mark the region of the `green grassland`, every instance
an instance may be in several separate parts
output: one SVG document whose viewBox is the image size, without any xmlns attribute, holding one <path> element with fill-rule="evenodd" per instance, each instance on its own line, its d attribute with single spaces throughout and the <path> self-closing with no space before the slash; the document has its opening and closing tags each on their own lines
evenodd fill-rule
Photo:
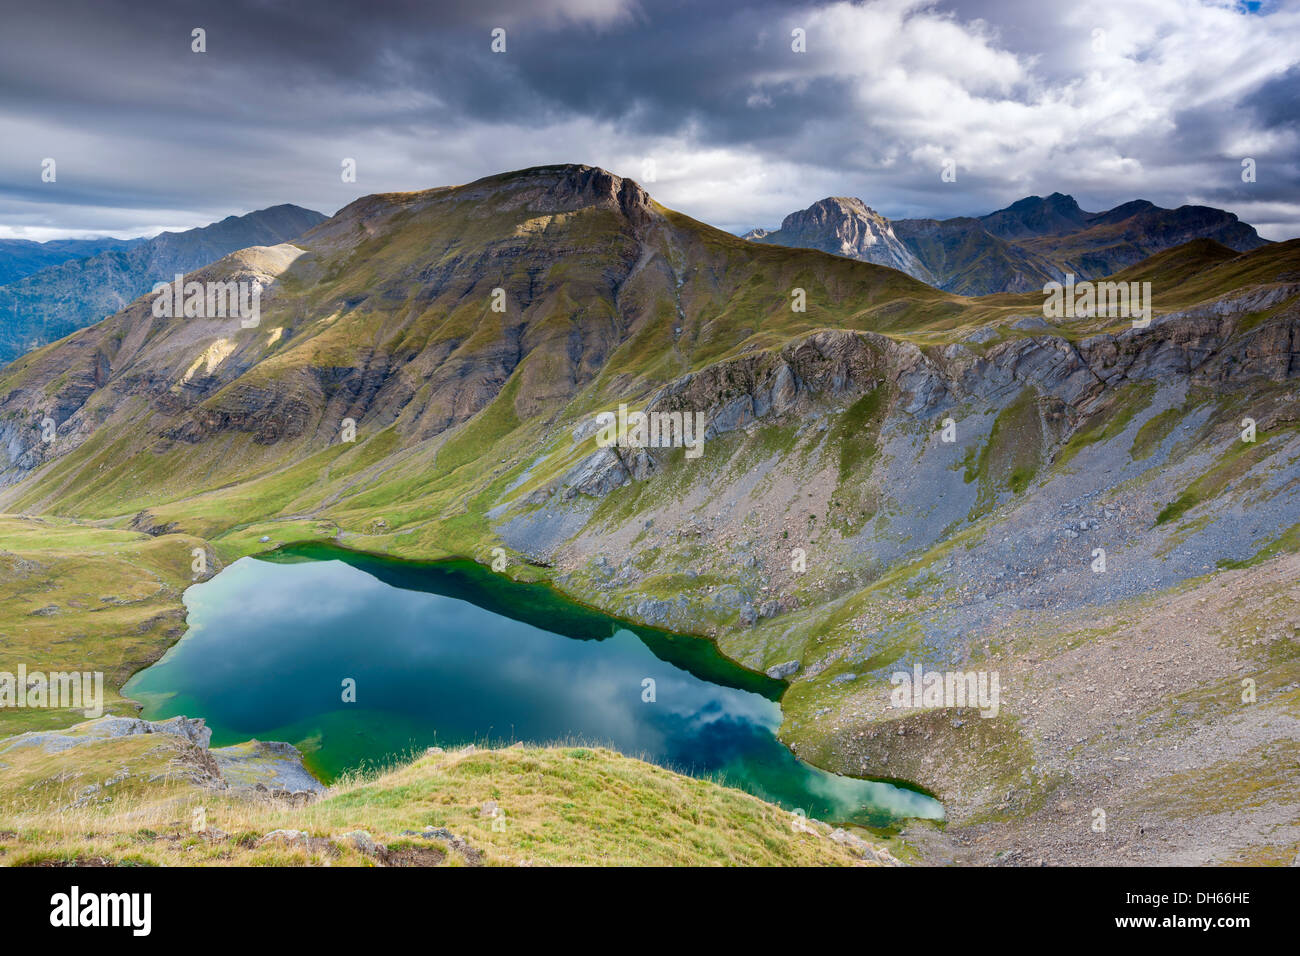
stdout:
<svg viewBox="0 0 1300 956">
<path fill-rule="evenodd" d="M 457 865 L 861 865 L 864 857 L 832 838 L 826 824 L 799 824 L 792 814 L 718 782 L 683 776 L 603 748 L 559 746 L 437 752 L 380 771 L 344 779 L 314 803 L 298 807 L 247 790 L 215 790 L 189 779 L 194 757 L 178 736 L 154 734 L 101 739 L 48 755 L 41 747 L 0 748 L 6 771 L 0 775 L 0 864 L 15 866 L 87 864 L 144 866 Z M 469 855 L 419 835 L 426 827 L 445 828 L 469 845 Z M 362 852 L 344 835 L 362 829 L 387 850 L 382 854 Z M 301 830 L 310 842 L 263 841 L 262 836 L 279 829 Z M 202 809 L 205 831 L 194 831 L 195 811 Z M 496 818 L 483 811 L 489 800 L 501 809 Z"/>
<path fill-rule="evenodd" d="M 183 590 L 194 580 L 192 549 L 206 547 L 201 540 L 180 533 L 157 538 L 141 533 L 100 528 L 59 519 L 0 516 L 0 670 L 15 674 L 20 663 L 30 671 L 103 671 L 106 709 L 110 713 L 135 714 L 134 706 L 120 699 L 119 689 L 133 673 L 157 660 L 184 630 Z M 59 726 L 85 719 L 81 712 L 52 709 L 0 708 L 0 735 Z"/>
</svg>

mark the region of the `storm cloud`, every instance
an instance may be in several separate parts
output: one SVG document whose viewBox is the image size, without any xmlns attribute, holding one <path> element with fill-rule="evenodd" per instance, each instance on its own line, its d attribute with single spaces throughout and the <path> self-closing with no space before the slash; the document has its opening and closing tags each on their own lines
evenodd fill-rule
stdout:
<svg viewBox="0 0 1300 956">
<path fill-rule="evenodd" d="M 1274 240 L 1300 235 L 1299 13 L 1295 5 L 1185 0 L 1104 0 L 1074 4 L 980 0 L 808 4 L 629 0 L 458 0 L 438 3 L 50 1 L 7 6 L 0 42 L 0 236 L 135 235 L 198 224 L 286 201 L 331 213 L 359 195 L 464 182 L 504 170 L 555 162 L 589 162 L 641 181 L 661 203 L 735 231 L 778 224 L 784 214 L 827 195 L 855 195 L 890 217 L 978 214 L 1032 193 L 1069 192 L 1090 210 L 1141 197 L 1168 206 L 1199 202 L 1231 209 Z M 343 159 L 356 160 L 356 183 L 341 181 Z M 194 29 L 206 31 L 206 53 L 191 51 Z M 1256 182 L 1242 182 L 1242 160 L 1255 160 Z M 40 179 L 45 158 L 57 161 L 56 181 Z M 505 30 L 505 52 L 492 52 L 492 30 Z M 944 162 L 955 163 L 956 182 L 941 181 Z"/>
</svg>

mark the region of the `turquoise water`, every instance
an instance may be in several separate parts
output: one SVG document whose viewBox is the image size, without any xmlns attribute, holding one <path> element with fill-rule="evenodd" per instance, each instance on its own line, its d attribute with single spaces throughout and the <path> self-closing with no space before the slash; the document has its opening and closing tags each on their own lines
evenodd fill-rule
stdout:
<svg viewBox="0 0 1300 956">
<path fill-rule="evenodd" d="M 488 745 L 518 741 L 602 744 L 682 772 L 713 777 L 822 820 L 881 825 L 903 816 L 942 816 L 941 806 L 928 796 L 888 784 L 827 774 L 799 760 L 776 737 L 783 684 L 727 661 L 710 641 L 632 626 L 563 599 L 546 587 L 514 583 L 469 561 L 416 565 L 313 545 L 239 561 L 184 594 L 191 627 L 160 662 L 135 676 L 124 688 L 153 720 L 181 714 L 206 718 L 216 747 L 255 738 L 288 741 L 303 749 L 309 768 L 327 781 L 346 770 L 380 766 L 429 746 Z M 344 679 L 355 681 L 355 702 L 344 702 Z"/>
</svg>

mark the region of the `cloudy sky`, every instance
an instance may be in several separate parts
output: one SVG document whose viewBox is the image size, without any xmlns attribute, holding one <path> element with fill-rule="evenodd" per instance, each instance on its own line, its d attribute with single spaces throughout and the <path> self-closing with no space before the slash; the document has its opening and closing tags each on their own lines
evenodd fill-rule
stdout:
<svg viewBox="0 0 1300 956">
<path fill-rule="evenodd" d="M 0 237 L 127 236 L 201 225 L 230 214 L 290 201 L 330 214 L 361 194 L 466 182 L 499 171 L 555 162 L 590 163 L 636 179 L 668 206 L 732 231 L 778 224 L 784 215 L 827 195 L 857 195 L 888 217 L 979 215 L 1026 195 L 1065 191 L 1094 211 L 1140 197 L 1168 206 L 1194 202 L 1231 209 L 1274 240 L 1300 236 L 1300 0 L 952 0 L 881 0 L 811 4 L 683 0 L 410 0 L 406 2 L 113 0 L 5 0 L 0 35 Z M 356 160 L 356 183 L 342 182 L 343 159 Z M 505 29 L 505 52 L 491 51 L 493 29 Z M 55 182 L 42 182 L 42 160 L 55 159 Z M 193 29 L 206 33 L 206 53 L 192 52 Z M 1255 160 L 1256 182 L 1242 182 L 1245 158 Z M 956 182 L 941 181 L 944 160 L 955 161 Z"/>
</svg>

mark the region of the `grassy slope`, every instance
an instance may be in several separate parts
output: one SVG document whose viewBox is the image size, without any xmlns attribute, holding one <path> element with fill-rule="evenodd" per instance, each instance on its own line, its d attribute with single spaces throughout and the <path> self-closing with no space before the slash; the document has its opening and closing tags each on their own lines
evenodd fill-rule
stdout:
<svg viewBox="0 0 1300 956">
<path fill-rule="evenodd" d="M 197 534 L 210 535 L 332 503 L 328 517 L 345 516 L 352 529 L 363 511 L 384 519 L 390 529 L 473 512 L 478 495 L 512 468 L 540 435 L 541 420 L 557 415 L 570 420 L 621 401 L 643 399 L 663 382 L 752 348 L 776 348 L 817 328 L 869 329 L 931 345 L 954 339 L 971 328 L 1041 310 L 1041 296 L 991 296 L 969 301 L 939 293 L 892 270 L 812 251 L 754 245 L 664 210 L 668 230 L 660 239 L 662 257 L 691 263 L 674 294 L 685 316 L 665 315 L 670 285 L 639 272 L 620 289 L 618 307 L 630 323 L 621 339 L 573 302 L 614 304 L 600 283 L 565 260 L 549 267 L 550 289 L 518 318 L 526 353 L 514 368 L 502 368 L 502 379 L 474 416 L 431 440 L 426 438 L 429 416 L 442 406 L 418 390 L 393 424 L 357 402 L 358 444 L 342 446 L 330 421 L 297 440 L 263 444 L 246 431 L 223 432 L 198 444 L 160 446 L 157 431 L 167 425 L 131 406 L 121 407 L 93 439 L 50 464 L 8 497 L 8 509 L 122 521 L 145 508 Z M 379 296 L 366 289 L 409 284 L 422 257 L 455 258 L 462 272 L 470 250 L 505 247 L 511 258 L 540 256 L 549 242 L 575 248 L 598 267 L 595 249 L 626 248 L 625 238 L 603 212 L 577 213 L 537 234 L 527 231 L 528 213 L 516 210 L 503 222 L 473 218 L 470 202 L 436 218 L 399 213 L 392 237 L 367 239 L 345 259 L 325 258 L 323 282 L 298 286 L 292 277 L 263 325 L 276 328 L 291 315 L 318 316 L 296 327 L 290 341 L 202 402 L 199 411 L 220 411 L 246 386 L 292 393 L 320 410 L 332 397 L 305 387 L 339 369 L 391 363 L 421 349 L 416 365 L 473 361 L 501 348 L 503 331 L 484 317 L 489 283 L 456 281 L 429 304 Z M 1156 265 L 1133 267 L 1143 279 L 1160 269 L 1158 305 L 1180 307 L 1246 283 L 1266 281 L 1300 258 L 1300 243 L 1276 244 L 1205 270 L 1205 250 L 1194 244 L 1158 256 Z M 564 377 L 569 332 L 595 336 L 601 360 L 588 379 L 538 402 L 539 383 Z M 0 378 L 0 391 L 21 388 L 26 366 L 13 366 Z M 807 289 L 808 312 L 791 312 L 787 295 L 795 287 Z M 1106 322 L 1076 322 L 1065 333 L 1082 338 Z M 539 282 L 513 274 L 502 281 L 513 296 L 517 284 Z M 354 303 L 355 311 L 337 319 L 340 303 Z M 1003 335 L 1032 334 L 1004 328 Z"/>
<path fill-rule="evenodd" d="M 21 663 L 30 671 L 103 671 L 107 712 L 134 713 L 134 706 L 119 699 L 118 689 L 136 671 L 157 660 L 184 630 L 183 590 L 192 582 L 192 548 L 205 546 L 202 541 L 183 534 L 154 538 L 140 533 L 97 528 L 58 519 L 0 517 L 0 669 L 14 674 Z M 84 719 L 79 711 L 4 708 L 0 710 L 0 735 L 59 726 Z"/>
<path fill-rule="evenodd" d="M 471 749 L 427 755 L 382 773 L 343 781 L 315 803 L 296 808 L 267 797 L 203 788 L 184 781 L 185 748 L 170 734 L 107 739 L 51 755 L 33 747 L 5 752 L 1 759 L 11 767 L 0 779 L 0 862 L 10 865 L 54 865 L 90 861 L 122 865 L 372 865 L 374 860 L 344 841 L 320 840 L 303 847 L 258 840 L 274 829 L 302 830 L 314 838 L 335 838 L 362 829 L 409 865 L 464 864 L 465 856 L 449 852 L 441 862 L 426 850 L 446 845 L 402 832 L 442 826 L 468 842 L 488 865 L 848 865 L 862 860 L 829 837 L 828 826 L 794 827 L 792 815 L 743 792 L 679 774 L 597 747 L 517 747 L 493 751 Z M 193 811 L 201 807 L 212 832 L 209 839 L 192 832 Z M 100 785 L 89 805 L 67 809 L 90 784 Z M 482 813 L 483 803 L 494 800 L 504 814 L 504 826 Z M 170 774 L 168 783 L 148 782 L 156 774 Z"/>
</svg>

